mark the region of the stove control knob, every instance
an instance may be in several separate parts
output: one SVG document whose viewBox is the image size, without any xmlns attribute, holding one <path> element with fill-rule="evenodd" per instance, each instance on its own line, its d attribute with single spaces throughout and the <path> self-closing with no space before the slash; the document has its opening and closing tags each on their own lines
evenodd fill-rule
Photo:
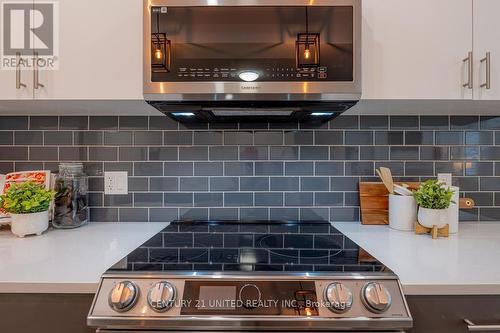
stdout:
<svg viewBox="0 0 500 333">
<path fill-rule="evenodd" d="M 139 290 L 137 286 L 134 282 L 128 281 L 121 281 L 115 285 L 109 294 L 108 301 L 109 304 L 112 309 L 118 312 L 123 312 L 127 311 L 132 308 L 135 304 L 138 298 Z"/>
<path fill-rule="evenodd" d="M 349 310 L 352 306 L 353 300 L 353 296 L 351 290 L 342 283 L 338 282 L 334 282 L 329 285 L 325 290 L 324 298 L 328 305 L 330 310 L 337 313 L 343 313 Z"/>
<path fill-rule="evenodd" d="M 166 311 L 173 306 L 176 296 L 176 290 L 174 286 L 170 283 L 165 281 L 161 281 L 156 283 L 150 288 L 147 296 L 147 300 L 148 304 L 153 310 L 158 312 L 162 312 Z"/>
<path fill-rule="evenodd" d="M 386 287 L 382 284 L 377 282 L 368 282 L 362 289 L 362 293 L 361 298 L 364 304 L 371 312 L 378 313 L 382 313 L 386 311 L 390 307 L 392 302 L 390 293 Z"/>
</svg>

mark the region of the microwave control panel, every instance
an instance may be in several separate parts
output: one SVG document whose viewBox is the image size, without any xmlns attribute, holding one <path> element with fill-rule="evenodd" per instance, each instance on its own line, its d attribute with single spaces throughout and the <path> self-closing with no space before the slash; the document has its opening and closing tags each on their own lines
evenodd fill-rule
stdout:
<svg viewBox="0 0 500 333">
<path fill-rule="evenodd" d="M 231 67 L 197 66 L 188 66 L 184 67 L 178 67 L 173 69 L 172 73 L 163 75 L 170 81 L 245 81 L 244 77 L 245 73 L 255 73 L 257 78 L 251 81 L 319 81 L 328 79 L 328 69 L 324 66 L 300 69 L 288 66 L 268 67 L 260 69 Z"/>
</svg>

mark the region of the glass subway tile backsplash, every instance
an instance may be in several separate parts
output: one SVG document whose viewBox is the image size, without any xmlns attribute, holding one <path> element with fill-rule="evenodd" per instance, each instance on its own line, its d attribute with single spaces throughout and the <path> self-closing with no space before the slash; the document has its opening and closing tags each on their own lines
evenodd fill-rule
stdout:
<svg viewBox="0 0 500 333">
<path fill-rule="evenodd" d="M 90 178 L 91 221 L 168 221 L 174 219 L 271 219 L 350 221 L 359 221 L 358 181 L 375 179 L 375 167 L 389 166 L 398 180 L 411 181 L 424 180 L 439 173 L 452 173 L 464 196 L 475 198 L 477 208 L 460 213 L 461 220 L 477 221 L 500 220 L 500 116 L 352 116 L 346 115 L 320 126 L 301 125 L 294 123 L 274 124 L 260 123 L 183 125 L 161 116 L 0 116 L 0 173 L 46 168 L 56 172 L 60 161 L 82 161 Z M 103 171 L 127 171 L 129 175 L 129 196 L 103 195 Z"/>
</svg>

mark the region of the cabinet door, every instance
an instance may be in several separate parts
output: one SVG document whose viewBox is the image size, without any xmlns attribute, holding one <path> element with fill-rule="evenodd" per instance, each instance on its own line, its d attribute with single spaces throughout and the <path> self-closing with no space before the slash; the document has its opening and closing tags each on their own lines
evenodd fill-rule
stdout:
<svg viewBox="0 0 500 333">
<path fill-rule="evenodd" d="M 500 312 L 500 297 L 497 295 L 407 295 L 406 297 L 413 319 L 413 328 L 406 333 L 471 333 L 463 319 L 468 319 L 477 325 L 498 326 L 498 315 Z M 491 326 L 489 330 L 480 330 L 476 328 L 476 332 L 500 332 Z"/>
<path fill-rule="evenodd" d="M 142 99 L 142 0 L 66 0 L 58 2 L 58 30 L 59 37 L 58 70 L 40 71 L 40 82 L 45 86 L 35 90 L 35 99 Z M 41 4 L 43 0 L 35 0 L 35 9 L 38 2 Z"/>
<path fill-rule="evenodd" d="M 12 5 L 13 2 L 3 3 L 0 0 L 0 11 L 3 17 L 9 15 L 11 20 L 11 27 L 13 33 L 11 42 L 11 46 L 19 50 L 19 56 L 9 56 L 0 55 L 0 59 L 2 62 L 2 68 L 0 68 L 0 100 L 33 99 L 33 84 L 32 86 L 33 75 L 31 70 L 32 52 L 33 45 L 31 39 L 27 39 L 26 29 L 30 26 L 31 14 L 29 20 L 26 20 L 25 13 L 33 9 L 33 1 L 18 1 L 21 7 L 9 8 L 16 10 L 17 15 L 2 6 Z M 20 63 L 25 64 L 18 67 L 15 66 Z M 1 17 L 0 24 L 4 24 Z M 0 41 L 4 43 L 2 35 Z M 21 50 L 24 46 L 25 50 Z"/>
<path fill-rule="evenodd" d="M 500 100 L 500 42 L 499 38 L 500 26 L 500 21 L 497 16 L 500 12 L 500 1 L 496 0 L 473 0 L 474 8 L 474 57 L 475 85 L 474 99 L 487 100 Z M 485 84 L 489 75 L 489 89 Z M 486 61 L 487 54 L 489 51 L 489 59 Z"/>
<path fill-rule="evenodd" d="M 472 4 L 470 0 L 363 0 L 362 63 L 363 99 L 472 99 L 472 89 L 463 88 L 463 84 L 467 81 L 467 64 L 462 61 L 472 49 Z"/>
</svg>

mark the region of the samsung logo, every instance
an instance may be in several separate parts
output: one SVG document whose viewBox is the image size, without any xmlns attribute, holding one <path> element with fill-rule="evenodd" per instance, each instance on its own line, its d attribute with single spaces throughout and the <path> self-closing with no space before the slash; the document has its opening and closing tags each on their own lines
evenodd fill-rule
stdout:
<svg viewBox="0 0 500 333">
<path fill-rule="evenodd" d="M 262 88 L 259 86 L 242 86 L 244 85 L 240 86 L 240 89 L 243 90 L 258 90 Z"/>
</svg>

